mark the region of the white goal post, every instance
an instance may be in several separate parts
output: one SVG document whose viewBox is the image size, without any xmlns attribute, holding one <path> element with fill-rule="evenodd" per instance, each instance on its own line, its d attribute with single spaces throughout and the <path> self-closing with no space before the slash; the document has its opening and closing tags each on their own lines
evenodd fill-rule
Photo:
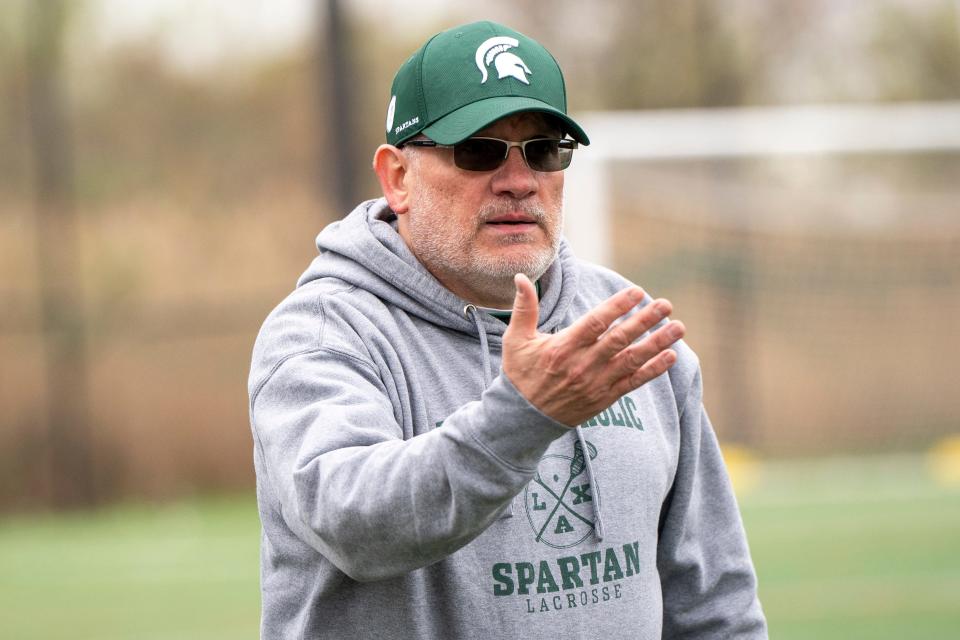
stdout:
<svg viewBox="0 0 960 640">
<path fill-rule="evenodd" d="M 757 157 L 787 155 L 828 155 L 858 153 L 903 153 L 928 151 L 960 151 L 960 102 L 857 105 L 810 105 L 802 106 L 640 111 L 585 112 L 574 115 L 593 142 L 576 153 L 573 165 L 565 177 L 565 234 L 579 257 L 612 267 L 609 162 L 677 159 Z"/>
</svg>

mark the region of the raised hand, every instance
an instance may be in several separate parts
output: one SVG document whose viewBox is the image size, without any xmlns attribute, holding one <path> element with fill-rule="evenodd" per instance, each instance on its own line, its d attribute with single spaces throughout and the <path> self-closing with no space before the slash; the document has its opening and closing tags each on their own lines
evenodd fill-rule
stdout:
<svg viewBox="0 0 960 640">
<path fill-rule="evenodd" d="M 516 294 L 510 323 L 503 337 L 502 370 L 524 397 L 542 412 L 561 423 L 574 426 L 592 417 L 627 393 L 664 373 L 677 359 L 676 353 L 668 347 L 684 336 L 685 328 L 680 321 L 670 321 L 638 342 L 633 342 L 673 311 L 669 300 L 658 299 L 645 306 L 629 317 L 617 322 L 643 300 L 644 292 L 638 287 L 630 287 L 620 291 L 587 313 L 571 326 L 556 334 L 543 334 L 537 331 L 538 302 L 534 286 L 526 276 L 518 273 L 515 277 Z"/>
</svg>

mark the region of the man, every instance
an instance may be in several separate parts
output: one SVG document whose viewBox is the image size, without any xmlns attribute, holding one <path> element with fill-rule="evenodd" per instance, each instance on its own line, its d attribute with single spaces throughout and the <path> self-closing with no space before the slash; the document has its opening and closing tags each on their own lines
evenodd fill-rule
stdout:
<svg viewBox="0 0 960 640">
<path fill-rule="evenodd" d="M 578 261 L 561 238 L 563 172 L 578 144 L 589 144 L 587 135 L 567 114 L 563 78 L 554 58 L 535 41 L 497 24 L 482 21 L 437 34 L 402 65 L 395 78 L 387 115 L 387 143 L 377 149 L 373 164 L 385 197 L 362 205 L 318 235 L 319 254 L 294 291 L 266 320 L 254 351 L 249 393 L 262 535 L 263 638 L 759 638 L 767 635 L 744 533 L 715 437 L 702 406 L 699 367 L 667 300 L 653 300 L 614 272 Z"/>
</svg>

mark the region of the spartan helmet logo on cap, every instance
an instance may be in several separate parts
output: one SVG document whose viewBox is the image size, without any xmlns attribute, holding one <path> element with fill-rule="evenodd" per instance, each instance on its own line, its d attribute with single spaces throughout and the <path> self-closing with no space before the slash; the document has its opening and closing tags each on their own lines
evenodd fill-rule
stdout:
<svg viewBox="0 0 960 640">
<path fill-rule="evenodd" d="M 498 75 L 498 80 L 510 76 L 526 84 L 530 84 L 525 74 L 532 73 L 523 60 L 509 50 L 519 46 L 518 39 L 504 36 L 497 36 L 484 41 L 477 49 L 475 58 L 476 63 L 482 74 L 481 84 L 485 83 L 488 78 L 487 66 L 494 62 Z"/>
</svg>

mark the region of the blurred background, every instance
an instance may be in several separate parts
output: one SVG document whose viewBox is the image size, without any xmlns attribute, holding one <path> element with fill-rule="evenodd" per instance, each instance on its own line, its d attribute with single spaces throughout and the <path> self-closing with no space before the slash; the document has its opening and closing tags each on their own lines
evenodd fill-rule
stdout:
<svg viewBox="0 0 960 640">
<path fill-rule="evenodd" d="M 703 363 L 707 401 L 740 498 L 774 638 L 953 638 L 960 632 L 960 30 L 960 2 L 953 0 L 643 0 L 459 3 L 358 0 L 6 0 L 0 4 L 0 563 L 0 636 L 7 638 L 257 638 L 257 522 L 246 389 L 250 349 L 260 324 L 315 255 L 314 236 L 361 200 L 379 195 L 369 160 L 381 140 L 390 82 L 400 63 L 432 33 L 465 21 L 493 18 L 531 35 L 554 52 L 566 74 L 570 108 L 594 139 L 568 171 L 568 235 L 575 246 L 674 304 Z"/>
</svg>

